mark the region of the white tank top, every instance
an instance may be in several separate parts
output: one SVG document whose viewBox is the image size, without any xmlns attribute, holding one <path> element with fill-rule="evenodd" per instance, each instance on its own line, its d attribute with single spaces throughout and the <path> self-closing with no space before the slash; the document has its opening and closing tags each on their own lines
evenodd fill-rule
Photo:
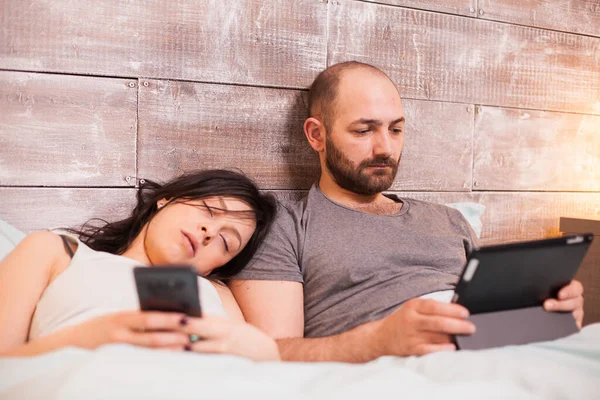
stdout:
<svg viewBox="0 0 600 400">
<path fill-rule="evenodd" d="M 29 340 L 45 336 L 64 327 L 81 323 L 92 318 L 110 313 L 128 310 L 136 310 L 140 307 L 132 268 L 142 265 L 137 261 L 126 257 L 93 250 L 78 240 L 75 236 L 60 232 L 61 235 L 71 238 L 78 242 L 78 247 L 68 267 L 52 281 L 42 294 L 32 318 L 29 334 Z M 198 277 L 199 295 L 203 311 L 207 314 L 227 316 L 215 287 L 206 278 Z"/>
</svg>

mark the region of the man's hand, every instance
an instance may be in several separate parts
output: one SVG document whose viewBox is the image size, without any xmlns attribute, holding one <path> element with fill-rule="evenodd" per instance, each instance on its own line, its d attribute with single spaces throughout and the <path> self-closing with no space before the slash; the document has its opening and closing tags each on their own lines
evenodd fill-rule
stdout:
<svg viewBox="0 0 600 400">
<path fill-rule="evenodd" d="M 392 314 L 378 322 L 374 339 L 379 342 L 381 355 L 394 355 L 403 356 L 422 355 L 437 351 L 450 350 L 455 350 L 455 346 L 452 341 L 452 335 L 459 334 L 473 334 L 475 330 L 475 325 L 469 321 L 464 320 L 470 315 L 465 307 L 455 304 L 447 304 L 428 299 L 415 298 L 408 301 Z"/>
<path fill-rule="evenodd" d="M 558 294 L 558 299 L 548 299 L 544 304 L 545 311 L 571 311 L 580 330 L 582 327 L 582 323 L 584 314 L 583 307 L 584 302 L 583 295 L 583 285 L 578 281 L 574 280 L 569 284 L 561 289 Z"/>
</svg>

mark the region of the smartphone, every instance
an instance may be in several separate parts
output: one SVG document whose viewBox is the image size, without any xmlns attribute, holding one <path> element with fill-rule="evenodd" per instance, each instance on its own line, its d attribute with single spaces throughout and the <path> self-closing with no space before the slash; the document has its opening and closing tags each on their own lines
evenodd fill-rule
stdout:
<svg viewBox="0 0 600 400">
<path fill-rule="evenodd" d="M 141 311 L 153 311 L 174 312 L 183 313 L 189 316 L 196 317 L 202 317 L 202 312 L 199 297 L 198 276 L 194 268 L 186 265 L 174 265 L 170 266 L 134 267 L 134 274 Z"/>
</svg>

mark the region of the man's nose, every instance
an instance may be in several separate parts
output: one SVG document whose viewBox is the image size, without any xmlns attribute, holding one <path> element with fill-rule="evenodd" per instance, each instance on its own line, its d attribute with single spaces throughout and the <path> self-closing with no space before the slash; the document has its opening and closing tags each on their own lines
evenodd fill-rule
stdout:
<svg viewBox="0 0 600 400">
<path fill-rule="evenodd" d="M 374 135 L 373 151 L 374 155 L 379 156 L 391 156 L 393 153 L 393 148 L 391 138 L 389 133 L 386 129 L 385 131 L 381 131 Z"/>
</svg>

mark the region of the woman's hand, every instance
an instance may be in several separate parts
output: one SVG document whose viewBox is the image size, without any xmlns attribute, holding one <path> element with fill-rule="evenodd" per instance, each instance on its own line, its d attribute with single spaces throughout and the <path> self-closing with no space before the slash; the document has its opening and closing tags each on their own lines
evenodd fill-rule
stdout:
<svg viewBox="0 0 600 400">
<path fill-rule="evenodd" d="M 231 354 L 246 357 L 256 361 L 280 361 L 280 356 L 277 344 L 273 339 L 255 327 L 245 322 L 240 322 L 232 321 L 226 318 L 214 316 L 207 316 L 200 318 L 196 318 L 188 317 L 186 322 L 181 329 L 190 335 L 196 335 L 201 339 L 189 344 L 186 350 L 189 350 L 202 353 L 208 353 Z"/>
<path fill-rule="evenodd" d="M 133 311 L 125 311 L 97 317 L 78 325 L 66 328 L 56 333 L 69 336 L 67 342 L 78 347 L 93 349 L 105 344 L 122 343 L 151 348 L 177 350 L 183 350 L 189 342 L 189 336 L 181 331 L 181 322 L 185 315 L 176 313 Z"/>
</svg>

